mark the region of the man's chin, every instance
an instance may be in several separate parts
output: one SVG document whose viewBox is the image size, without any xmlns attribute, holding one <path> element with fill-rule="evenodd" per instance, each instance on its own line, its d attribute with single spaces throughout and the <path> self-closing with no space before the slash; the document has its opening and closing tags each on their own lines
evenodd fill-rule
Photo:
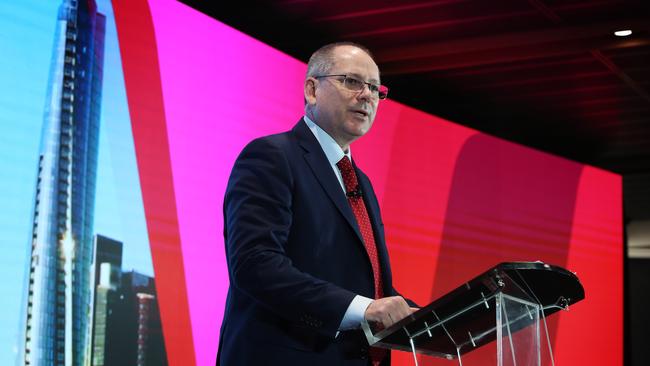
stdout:
<svg viewBox="0 0 650 366">
<path fill-rule="evenodd" d="M 350 142 L 350 143 L 355 141 L 367 133 L 368 130 L 364 130 L 362 131 L 356 131 L 347 133 L 348 139 Z"/>
<path fill-rule="evenodd" d="M 347 125 L 346 132 L 349 134 L 358 137 L 360 137 L 366 134 L 369 130 L 371 126 L 371 124 L 367 119 L 364 121 L 358 120 L 350 121 L 348 127 Z"/>
</svg>

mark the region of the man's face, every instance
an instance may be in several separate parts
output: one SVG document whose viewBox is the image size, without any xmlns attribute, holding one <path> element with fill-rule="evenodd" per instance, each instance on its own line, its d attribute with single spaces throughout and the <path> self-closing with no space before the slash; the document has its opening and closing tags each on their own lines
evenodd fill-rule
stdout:
<svg viewBox="0 0 650 366">
<path fill-rule="evenodd" d="M 307 80 L 306 91 L 306 99 L 312 106 L 314 121 L 333 138 L 345 151 L 350 143 L 367 133 L 374 120 L 379 99 L 373 97 L 366 85 L 361 91 L 353 91 L 346 88 L 343 82 L 344 77 L 328 77 L 315 79 L 311 78 Z M 379 84 L 379 71 L 377 66 L 370 56 L 361 49 L 351 46 L 339 46 L 333 50 L 334 62 L 328 74 L 333 75 L 346 75 L 365 82 Z M 310 82 L 314 84 L 312 96 L 307 95 Z"/>
</svg>

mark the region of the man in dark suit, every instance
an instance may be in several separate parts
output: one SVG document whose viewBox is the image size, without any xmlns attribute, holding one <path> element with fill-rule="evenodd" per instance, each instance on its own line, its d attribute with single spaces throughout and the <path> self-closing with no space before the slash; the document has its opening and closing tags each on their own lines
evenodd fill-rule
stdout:
<svg viewBox="0 0 650 366">
<path fill-rule="evenodd" d="M 412 313 L 414 309 L 394 290 L 378 202 L 368 177 L 352 163 L 350 144 L 370 130 L 380 100 L 386 97 L 387 89 L 380 85 L 379 70 L 367 49 L 353 43 L 338 43 L 322 47 L 311 56 L 304 85 L 305 115 L 291 131 L 257 139 L 245 147 L 234 165 L 224 201 L 224 231 L 230 282 L 217 359 L 217 365 L 388 365 L 389 352 L 369 347 L 358 328 L 363 319 L 387 327 Z"/>
</svg>

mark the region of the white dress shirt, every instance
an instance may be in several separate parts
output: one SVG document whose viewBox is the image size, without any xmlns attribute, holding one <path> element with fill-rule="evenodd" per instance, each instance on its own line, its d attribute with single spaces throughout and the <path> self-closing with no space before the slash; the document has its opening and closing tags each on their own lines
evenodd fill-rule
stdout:
<svg viewBox="0 0 650 366">
<path fill-rule="evenodd" d="M 346 191 L 341 172 L 336 164 L 346 155 L 351 160 L 351 149 L 344 151 L 332 137 L 315 123 L 306 116 L 304 116 L 304 120 L 310 130 L 315 136 L 327 158 L 327 159 L 339 182 L 344 196 Z M 359 328 L 361 322 L 364 318 L 365 311 L 373 300 L 369 298 L 360 295 L 356 295 L 346 311 L 338 329 L 342 331 L 352 329 Z"/>
</svg>

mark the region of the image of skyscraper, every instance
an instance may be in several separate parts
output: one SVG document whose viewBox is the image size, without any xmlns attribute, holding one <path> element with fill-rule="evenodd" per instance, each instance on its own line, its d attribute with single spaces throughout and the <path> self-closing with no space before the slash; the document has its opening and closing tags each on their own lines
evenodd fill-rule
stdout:
<svg viewBox="0 0 650 366">
<path fill-rule="evenodd" d="M 144 366 L 167 366 L 166 354 L 154 278 L 132 270 L 123 273 L 121 266 L 122 262 L 123 243 L 99 234 L 95 238 L 95 267 L 94 302 L 92 336 L 92 355 L 91 366 L 121 366 L 125 365 Z"/>
<path fill-rule="evenodd" d="M 120 301 L 120 295 L 118 291 L 121 273 L 120 268 L 109 262 L 105 262 L 97 266 L 100 268 L 100 277 L 98 285 L 95 288 L 95 301 L 93 322 L 92 363 L 93 366 L 103 366 L 108 365 L 107 360 L 112 356 L 106 352 L 110 349 L 111 335 L 115 333 L 113 330 L 116 326 L 113 315 L 114 306 Z"/>
<path fill-rule="evenodd" d="M 95 254 L 94 265 L 95 269 L 94 294 L 94 303 L 92 333 L 92 366 L 102 366 L 107 365 L 106 360 L 107 356 L 106 351 L 111 347 L 107 347 L 107 343 L 110 342 L 109 334 L 112 328 L 111 320 L 110 316 L 113 315 L 112 308 L 115 303 L 119 301 L 119 293 L 116 291 L 120 288 L 122 259 L 122 243 L 118 241 L 102 235 L 95 235 Z"/>
<path fill-rule="evenodd" d="M 19 352 L 19 364 L 80 366 L 88 364 L 90 355 L 93 271 L 93 229 L 103 68 L 105 25 L 105 16 L 97 12 L 95 1 L 64 0 L 59 8 L 52 55 L 38 162 L 38 170 L 33 211 L 33 222 L 26 294 L 23 333 Z"/>
<path fill-rule="evenodd" d="M 101 278 L 101 263 L 109 263 L 113 266 L 121 271 L 122 265 L 123 247 L 123 243 L 98 233 L 94 238 L 95 257 L 94 262 L 94 282 L 93 286 L 98 286 Z"/>
<path fill-rule="evenodd" d="M 95 322 L 92 366 L 120 366 L 124 365 L 143 366 L 163 366 L 167 365 L 166 353 L 156 292 L 154 279 L 150 277 L 134 271 L 118 272 L 114 264 L 105 262 L 100 264 L 100 280 L 96 290 Z"/>
</svg>

